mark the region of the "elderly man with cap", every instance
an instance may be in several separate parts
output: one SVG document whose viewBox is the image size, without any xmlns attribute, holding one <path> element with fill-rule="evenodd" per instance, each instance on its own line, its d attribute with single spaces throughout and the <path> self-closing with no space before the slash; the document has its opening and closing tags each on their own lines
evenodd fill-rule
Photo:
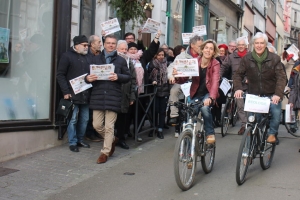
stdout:
<svg viewBox="0 0 300 200">
<path fill-rule="evenodd" d="M 91 58 L 88 54 L 88 41 L 87 36 L 81 35 L 73 37 L 74 46 L 69 49 L 68 51 L 63 54 L 60 60 L 57 71 L 57 80 L 65 99 L 72 99 L 74 106 L 73 114 L 67 129 L 69 146 L 70 150 L 74 152 L 79 152 L 78 146 L 79 147 L 89 148 L 90 146 L 83 141 L 84 136 L 89 117 L 89 106 L 88 104 L 90 95 L 90 91 L 86 90 L 82 92 L 75 95 L 69 81 L 70 80 L 82 75 L 89 73 L 89 66 L 91 63 Z"/>
<path fill-rule="evenodd" d="M 231 72 L 232 78 L 240 66 L 240 63 L 243 57 L 248 53 L 246 40 L 242 37 L 239 38 L 238 37 L 236 42 L 237 46 L 237 50 L 236 50 L 231 54 L 227 57 L 229 58 L 224 61 L 223 60 L 220 70 L 220 76 L 225 78 L 225 74 L 228 74 L 228 71 Z M 238 115 L 241 121 L 241 127 L 239 131 L 238 130 L 238 135 L 242 135 L 244 133 L 247 120 L 247 118 L 246 114 L 244 110 L 244 99 L 237 99 L 237 107 Z M 243 80 L 242 87 L 243 91 L 246 92 L 247 88 L 247 80 L 245 76 Z M 231 77 L 230 75 L 230 79 L 232 79 Z"/>
</svg>

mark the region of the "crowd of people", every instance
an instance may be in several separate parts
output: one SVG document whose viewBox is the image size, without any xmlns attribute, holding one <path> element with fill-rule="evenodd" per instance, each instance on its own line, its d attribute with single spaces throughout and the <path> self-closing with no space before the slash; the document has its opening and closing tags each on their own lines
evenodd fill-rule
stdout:
<svg viewBox="0 0 300 200">
<path fill-rule="evenodd" d="M 159 39 L 162 32 L 158 31 L 147 49 L 143 45 L 141 32 L 139 30 L 137 42 L 134 33 L 126 33 L 123 40 L 119 40 L 113 35 L 100 36 L 93 35 L 88 38 L 82 34 L 73 38 L 74 45 L 61 57 L 57 71 L 57 80 L 65 99 L 72 99 L 75 106 L 68 128 L 68 139 L 70 151 L 79 152 L 79 147 L 90 148 L 89 144 L 85 142 L 85 138 L 94 141 L 105 139 L 97 163 L 105 163 L 109 157 L 113 155 L 116 144 L 124 149 L 130 149 L 126 142 L 126 136 L 131 137 L 130 127 L 135 116 L 136 94 L 145 94 L 144 84 L 151 84 L 157 88 L 155 99 L 155 124 L 157 138 L 164 139 L 164 129 L 169 128 L 168 125 L 175 125 L 175 138 L 180 135 L 178 123 L 179 119 L 178 109 L 174 106 L 170 106 L 169 119 L 166 124 L 166 113 L 168 102 L 177 102 L 182 96 L 181 84 L 187 81 L 189 77 L 179 77 L 174 60 L 179 59 L 197 59 L 199 67 L 199 76 L 190 77 L 191 83 L 190 96 L 191 101 L 203 101 L 204 105 L 200 110 L 203 117 L 207 143 L 215 143 L 215 128 L 220 126 L 221 109 L 226 100 L 226 95 L 218 88 L 223 77 L 233 80 L 235 95 L 237 102 L 238 115 L 241 122 L 241 127 L 238 133 L 240 136 L 244 133 L 247 120 L 247 115 L 244 110 L 244 100 L 241 94 L 248 93 L 268 97 L 272 99 L 270 111 L 272 115 L 269 132 L 268 142 L 275 143 L 278 132 L 281 110 L 281 103 L 286 85 L 286 74 L 292 74 L 294 83 L 298 81 L 299 66 L 286 70 L 285 64 L 281 63 L 287 58 L 281 59 L 276 53 L 276 49 L 268 43 L 268 39 L 265 33 L 257 33 L 253 38 L 253 50 L 248 49 L 248 41 L 243 37 L 225 44 L 218 44 L 212 39 L 205 40 L 197 35 L 192 37 L 187 47 L 180 45 L 172 48 L 165 44 L 160 45 Z M 113 64 L 115 68 L 107 80 L 99 80 L 97 75 L 90 73 L 90 64 L 100 65 Z M 85 83 L 90 83 L 93 87 L 75 95 L 68 80 L 78 77 L 86 73 Z M 300 104 L 295 97 L 295 101 L 289 100 L 295 107 L 300 108 Z M 141 123 L 142 108 L 138 111 L 138 124 Z M 298 95 L 299 89 L 293 89 L 291 93 Z M 140 102 L 147 105 L 147 98 Z M 289 82 L 290 88 L 295 84 Z M 142 141 L 142 137 L 138 137 L 138 141 Z M 154 137 L 151 132 L 148 137 Z M 102 42 L 104 47 L 101 52 Z"/>
</svg>

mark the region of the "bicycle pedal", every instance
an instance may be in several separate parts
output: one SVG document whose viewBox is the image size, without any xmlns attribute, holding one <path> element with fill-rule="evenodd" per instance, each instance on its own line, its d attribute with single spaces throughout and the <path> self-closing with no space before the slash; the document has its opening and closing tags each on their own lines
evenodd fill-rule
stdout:
<svg viewBox="0 0 300 200">
<path fill-rule="evenodd" d="M 190 169 L 192 169 L 193 163 L 194 162 L 188 162 L 187 164 L 187 168 Z"/>
</svg>

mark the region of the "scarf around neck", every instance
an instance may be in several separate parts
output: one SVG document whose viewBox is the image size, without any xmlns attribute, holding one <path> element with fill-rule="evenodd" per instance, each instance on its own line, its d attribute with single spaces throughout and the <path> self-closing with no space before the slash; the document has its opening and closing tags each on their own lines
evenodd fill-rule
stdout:
<svg viewBox="0 0 300 200">
<path fill-rule="evenodd" d="M 247 50 L 246 48 L 243 52 L 237 51 L 238 56 L 242 58 L 247 54 Z"/>
<path fill-rule="evenodd" d="M 162 85 L 167 83 L 168 82 L 167 73 L 167 61 L 165 57 L 162 62 L 157 59 L 154 59 L 153 62 L 153 66 L 154 66 L 153 70 L 152 70 L 150 75 L 150 79 L 157 82 L 157 85 Z"/>
<path fill-rule="evenodd" d="M 256 53 L 254 49 L 252 52 L 252 56 L 257 63 L 259 70 L 261 71 L 262 62 L 265 61 L 265 60 L 267 57 L 268 52 L 267 54 L 267 48 L 266 48 L 260 58 Z"/>
<path fill-rule="evenodd" d="M 110 64 L 111 60 L 114 55 L 116 51 L 116 50 L 113 51 L 109 53 L 108 54 L 104 48 L 104 54 L 106 62 L 106 64 Z"/>
<path fill-rule="evenodd" d="M 140 59 L 143 54 L 142 50 L 139 50 L 137 53 L 133 54 L 132 54 L 128 52 L 127 53 L 126 55 L 130 58 L 131 58 L 132 62 L 134 65 L 135 70 L 136 74 L 136 83 L 138 87 L 138 94 L 143 93 L 144 93 L 144 69 L 141 64 L 140 61 Z"/>
<path fill-rule="evenodd" d="M 138 50 L 138 52 L 134 54 L 132 54 L 128 52 L 127 53 L 126 55 L 132 59 L 133 60 L 138 60 L 138 63 L 140 59 L 143 54 L 143 51 L 142 50 Z"/>
</svg>

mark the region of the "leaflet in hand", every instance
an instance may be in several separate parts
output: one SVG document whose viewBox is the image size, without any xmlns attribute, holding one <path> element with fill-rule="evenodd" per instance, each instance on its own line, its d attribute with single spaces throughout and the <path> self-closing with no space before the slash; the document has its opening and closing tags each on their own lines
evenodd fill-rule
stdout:
<svg viewBox="0 0 300 200">
<path fill-rule="evenodd" d="M 199 72 L 198 61 L 197 59 L 175 59 L 173 63 L 174 63 L 174 68 L 176 69 L 178 74 L 174 76 L 177 77 L 184 77 L 195 76 L 199 76 Z"/>
<path fill-rule="evenodd" d="M 98 76 L 97 80 L 109 80 L 109 78 L 107 77 L 111 76 L 111 73 L 113 73 L 115 68 L 116 67 L 112 64 L 107 64 L 103 65 L 90 65 L 90 74 L 94 74 L 94 75 Z"/>
<path fill-rule="evenodd" d="M 207 35 L 206 29 L 206 25 L 200 25 L 202 26 L 197 26 L 193 27 L 193 33 L 194 33 L 199 36 L 202 36 Z"/>
<path fill-rule="evenodd" d="M 223 92 L 225 96 L 226 94 L 227 96 L 228 91 L 230 90 L 231 86 L 228 80 L 229 79 L 224 78 L 223 79 L 219 87 Z"/>
<path fill-rule="evenodd" d="M 157 21 L 150 18 L 148 18 L 145 24 L 142 29 L 142 33 L 157 33 L 160 29 L 160 22 Z"/>
<path fill-rule="evenodd" d="M 87 74 L 88 73 L 84 74 L 69 81 L 74 92 L 74 94 L 77 94 L 88 89 L 92 87 L 92 84 L 90 84 L 86 83 L 84 79 Z"/>
<path fill-rule="evenodd" d="M 194 33 L 182 33 L 183 46 L 184 45 L 189 45 L 190 39 L 192 37 L 196 34 Z"/>
<path fill-rule="evenodd" d="M 190 96 L 190 90 L 192 82 L 187 82 L 189 83 L 185 83 L 181 85 L 181 89 L 183 93 L 185 96 L 186 97 Z"/>
<path fill-rule="evenodd" d="M 105 36 L 121 30 L 119 23 L 117 18 L 113 18 L 113 19 L 106 21 L 102 23 L 101 22 L 101 27 L 104 32 L 105 32 Z"/>
<path fill-rule="evenodd" d="M 299 49 L 293 44 L 285 51 L 289 54 L 293 54 L 293 59 L 295 62 L 298 58 L 298 55 Z"/>
</svg>

